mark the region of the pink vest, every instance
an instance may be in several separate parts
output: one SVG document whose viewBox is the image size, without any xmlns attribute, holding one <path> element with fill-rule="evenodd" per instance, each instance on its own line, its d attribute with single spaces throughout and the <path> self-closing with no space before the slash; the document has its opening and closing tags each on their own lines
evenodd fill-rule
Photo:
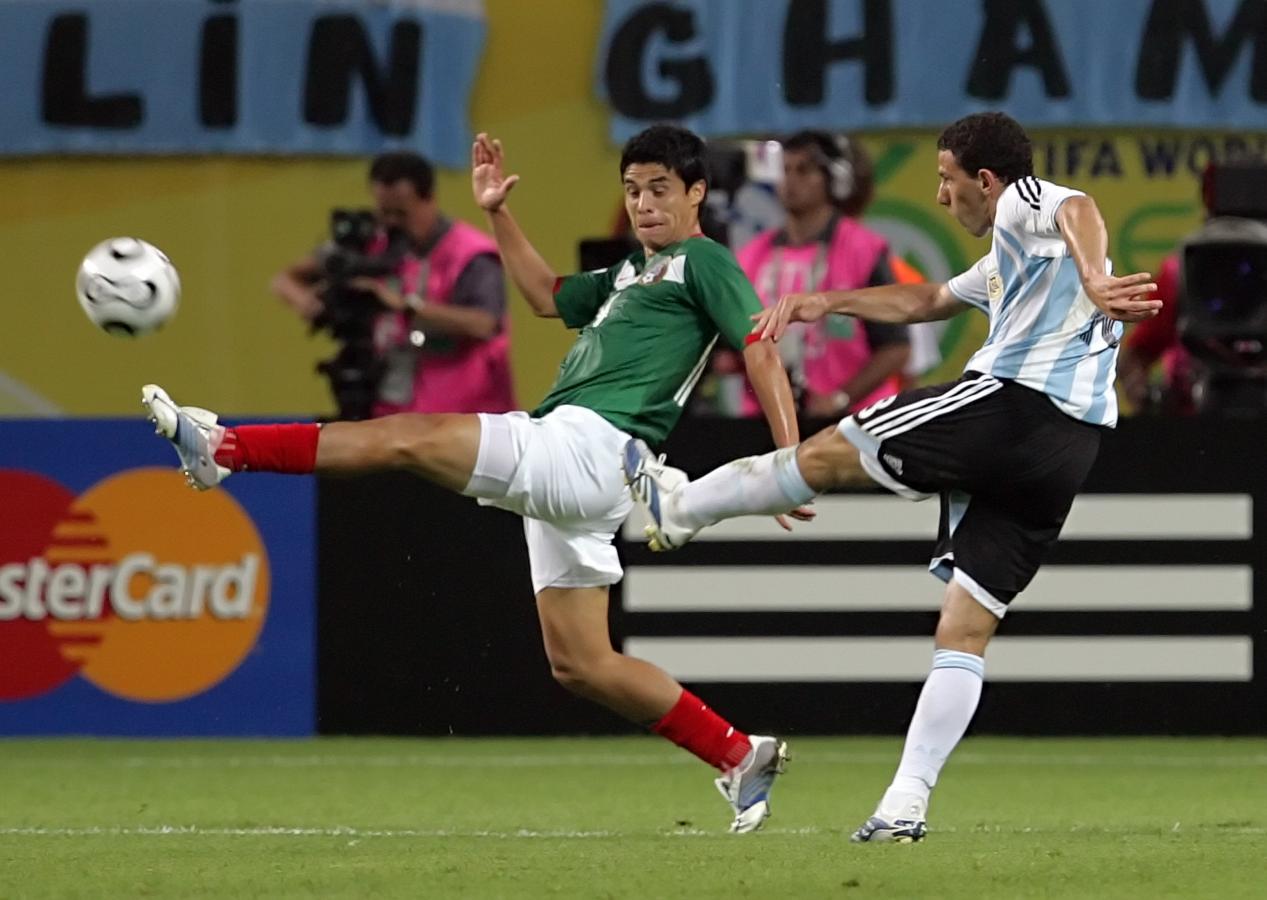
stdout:
<svg viewBox="0 0 1267 900">
<path fill-rule="evenodd" d="M 509 357 L 509 318 L 503 314 L 499 333 L 484 341 L 443 335 L 427 336 L 415 377 L 413 402 L 406 405 L 376 402 L 374 415 L 385 415 L 398 412 L 507 412 L 516 408 Z M 430 304 L 445 304 L 450 301 L 459 275 L 473 258 L 480 254 L 497 254 L 496 243 L 482 231 L 456 219 L 424 260 L 409 257 L 400 272 L 401 293 L 417 292 Z M 401 312 L 383 313 L 376 324 L 375 343 L 386 348 L 407 339 L 410 318 Z M 418 284 L 425 268 L 426 285 Z"/>
<path fill-rule="evenodd" d="M 879 258 L 888 251 L 884 239 L 847 216 L 839 219 L 829 248 L 816 242 L 798 247 L 774 246 L 778 230 L 764 231 L 738 251 L 736 257 L 764 305 L 772 305 L 781 295 L 816 290 L 845 290 L 866 287 Z M 864 331 L 854 318 L 832 315 L 802 328 L 799 366 L 806 391 L 819 395 L 830 395 L 847 384 L 869 359 L 871 350 Z M 896 393 L 896 385 L 887 382 L 865 398 L 853 398 L 854 405 L 866 405 Z M 748 417 L 760 414 L 760 408 L 750 384 L 746 386 L 741 412 Z"/>
</svg>

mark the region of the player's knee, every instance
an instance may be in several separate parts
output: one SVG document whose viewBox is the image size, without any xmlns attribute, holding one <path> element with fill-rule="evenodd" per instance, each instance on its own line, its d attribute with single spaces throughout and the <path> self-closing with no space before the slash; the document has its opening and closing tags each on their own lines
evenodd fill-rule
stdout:
<svg viewBox="0 0 1267 900">
<path fill-rule="evenodd" d="M 797 458 L 797 464 L 803 478 L 811 488 L 821 491 L 830 487 L 831 472 L 828 454 L 824 453 L 822 448 L 806 442 L 798 449 Z"/>
<path fill-rule="evenodd" d="M 989 641 L 989 636 L 981 633 L 957 632 L 944 632 L 939 628 L 934 642 L 938 650 L 952 650 L 984 657 Z"/>
<path fill-rule="evenodd" d="M 619 657 L 615 651 L 599 652 L 591 650 L 574 654 L 557 650 L 548 654 L 552 677 L 561 686 L 570 692 L 589 699 L 602 699 L 617 676 L 618 668 L 613 665 Z"/>
<path fill-rule="evenodd" d="M 814 436 L 800 445 L 797 455 L 797 462 L 802 476 L 811 488 L 821 491 L 853 483 L 857 472 L 861 471 L 857 449 L 845 439 L 834 428 Z"/>
<path fill-rule="evenodd" d="M 595 682 L 594 667 L 578 660 L 566 657 L 550 659 L 551 674 L 555 681 L 562 687 L 572 693 L 582 696 L 587 696 L 593 692 Z"/>
<path fill-rule="evenodd" d="M 958 651 L 983 656 L 986 648 L 997 627 L 997 620 L 991 617 L 992 621 L 976 618 L 968 619 L 943 615 L 939 620 L 935 634 L 935 643 L 938 648 Z"/>
</svg>

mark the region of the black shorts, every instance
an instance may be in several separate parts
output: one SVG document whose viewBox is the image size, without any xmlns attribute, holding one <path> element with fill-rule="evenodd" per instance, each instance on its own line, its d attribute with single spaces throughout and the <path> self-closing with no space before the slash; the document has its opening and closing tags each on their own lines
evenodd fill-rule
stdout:
<svg viewBox="0 0 1267 900">
<path fill-rule="evenodd" d="M 1102 428 L 1077 421 L 1059 410 L 1045 394 L 993 376 L 970 372 L 952 383 L 907 391 L 862 410 L 841 422 L 840 432 L 860 449 L 865 469 L 876 481 L 904 496 L 919 499 L 936 494 L 941 496 L 941 521 L 938 540 L 930 570 L 946 581 L 953 577 L 996 615 L 1002 616 L 1008 603 L 1031 582 L 1047 551 L 1057 539 L 1072 504 L 1097 455 Z"/>
</svg>

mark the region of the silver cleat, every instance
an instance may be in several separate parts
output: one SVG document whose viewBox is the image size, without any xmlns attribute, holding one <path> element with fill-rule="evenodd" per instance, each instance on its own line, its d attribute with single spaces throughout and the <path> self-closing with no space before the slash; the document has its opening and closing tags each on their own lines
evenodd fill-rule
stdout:
<svg viewBox="0 0 1267 900">
<path fill-rule="evenodd" d="M 176 449 L 181 462 L 181 470 L 190 486 L 198 490 L 207 490 L 217 485 L 231 474 L 231 470 L 215 462 L 214 453 L 223 438 L 225 428 L 219 425 L 217 414 L 203 408 L 176 405 L 161 387 L 149 383 L 142 388 L 142 404 L 147 411 L 149 421 L 154 424 L 156 433 L 168 439 Z"/>
<path fill-rule="evenodd" d="M 656 456 L 641 439 L 631 439 L 625 445 L 622 457 L 622 468 L 633 499 L 649 521 L 644 530 L 650 549 L 658 552 L 678 549 L 690 541 L 698 531 L 680 524 L 673 519 L 676 502 L 675 492 L 690 482 L 686 473 L 679 469 L 666 465 L 664 456 Z"/>
<path fill-rule="evenodd" d="M 785 771 L 789 757 L 786 743 L 775 736 L 750 736 L 752 749 L 741 763 L 715 780 L 715 785 L 734 810 L 734 818 L 729 829 L 730 833 L 749 833 L 759 830 L 771 813 L 769 797 L 775 779 Z"/>
</svg>

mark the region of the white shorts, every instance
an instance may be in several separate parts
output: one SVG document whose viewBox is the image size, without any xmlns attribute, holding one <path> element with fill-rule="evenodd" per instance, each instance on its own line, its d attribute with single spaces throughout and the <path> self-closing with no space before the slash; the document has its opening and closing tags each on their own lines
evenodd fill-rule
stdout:
<svg viewBox="0 0 1267 900">
<path fill-rule="evenodd" d="M 548 587 L 599 587 L 618 583 L 623 573 L 612 538 L 632 509 L 632 499 L 624 478 L 621 462 L 623 447 L 631 437 L 588 408 L 564 405 L 537 419 L 525 413 L 480 414 L 481 434 L 477 462 L 470 482 L 463 493 L 478 498 L 479 502 L 523 515 L 534 593 Z"/>
</svg>

